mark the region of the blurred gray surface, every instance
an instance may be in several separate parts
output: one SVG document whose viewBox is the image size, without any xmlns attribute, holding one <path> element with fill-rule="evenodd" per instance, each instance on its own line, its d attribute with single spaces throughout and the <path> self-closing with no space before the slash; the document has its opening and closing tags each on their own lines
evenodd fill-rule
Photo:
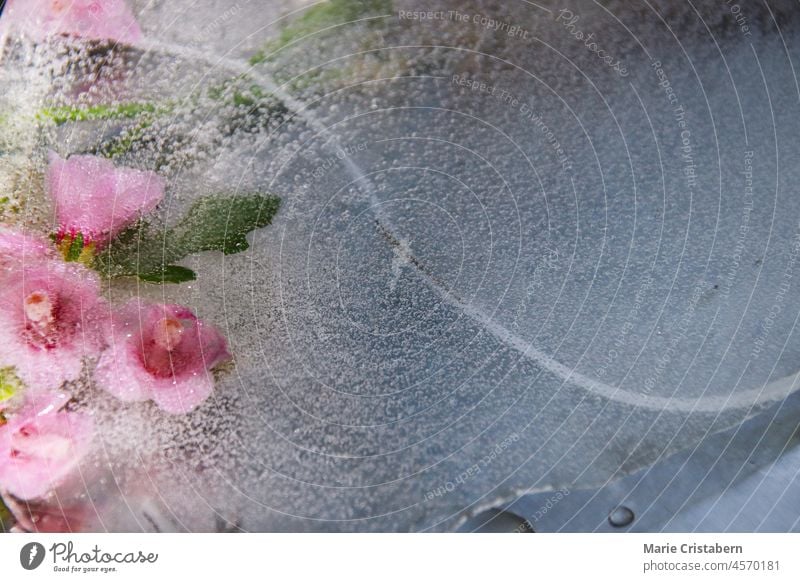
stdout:
<svg viewBox="0 0 800 582">
<path fill-rule="evenodd" d="M 796 394 L 780 404 L 736 428 L 705 439 L 693 449 L 669 457 L 648 468 L 594 490 L 572 490 L 555 501 L 551 492 L 524 496 L 506 505 L 472 518 L 461 526 L 461 531 L 515 531 L 525 519 L 538 532 L 799 532 L 800 523 L 800 398 Z M 608 517 L 620 506 L 633 512 L 634 520 L 627 527 L 614 527 Z"/>
</svg>

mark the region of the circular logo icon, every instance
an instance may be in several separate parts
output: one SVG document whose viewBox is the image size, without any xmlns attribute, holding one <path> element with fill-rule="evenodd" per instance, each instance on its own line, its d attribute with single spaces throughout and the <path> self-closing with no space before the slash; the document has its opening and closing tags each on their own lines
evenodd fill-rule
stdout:
<svg viewBox="0 0 800 582">
<path fill-rule="evenodd" d="M 20 562 L 23 568 L 27 570 L 33 570 L 41 565 L 45 557 L 45 549 L 43 545 L 37 542 L 30 542 L 23 546 L 20 552 Z"/>
</svg>

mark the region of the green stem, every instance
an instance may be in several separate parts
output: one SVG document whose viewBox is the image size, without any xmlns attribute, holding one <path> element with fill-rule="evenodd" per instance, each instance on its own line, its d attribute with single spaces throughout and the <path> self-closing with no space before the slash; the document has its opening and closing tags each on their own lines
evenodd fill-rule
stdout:
<svg viewBox="0 0 800 582">
<path fill-rule="evenodd" d="M 111 105 L 100 104 L 86 107 L 80 106 L 57 106 L 44 108 L 37 113 L 36 118 L 40 121 L 50 120 L 58 126 L 68 122 L 89 121 L 117 119 L 127 119 L 134 118 L 146 113 L 151 114 L 161 114 L 171 112 L 174 105 L 159 106 L 149 103 L 137 103 L 133 102 Z"/>
<path fill-rule="evenodd" d="M 5 533 L 10 531 L 15 521 L 12 513 L 8 508 L 3 501 L 2 496 L 0 496 L 0 533 Z"/>
</svg>

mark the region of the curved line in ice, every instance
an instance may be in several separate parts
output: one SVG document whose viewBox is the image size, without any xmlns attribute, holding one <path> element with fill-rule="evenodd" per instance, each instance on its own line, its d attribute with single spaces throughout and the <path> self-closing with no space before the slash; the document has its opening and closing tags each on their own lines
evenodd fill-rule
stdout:
<svg viewBox="0 0 800 582">
<path fill-rule="evenodd" d="M 479 324 L 496 339 L 565 382 L 612 401 L 641 408 L 660 411 L 717 413 L 725 410 L 750 408 L 754 405 L 777 401 L 792 393 L 800 381 L 800 372 L 765 384 L 760 388 L 753 388 L 723 396 L 704 396 L 697 398 L 683 398 L 656 396 L 634 392 L 604 383 L 583 374 L 558 361 L 493 319 L 480 307 L 464 302 L 423 269 L 417 260 L 409 262 L 415 273 L 433 289 L 449 305 Z M 200 51 L 182 46 L 158 42 L 152 43 L 152 48 L 165 49 L 176 54 L 202 60 L 214 65 L 221 65 L 234 71 L 254 77 L 316 131 L 331 135 L 334 149 L 342 147 L 342 141 L 312 114 L 306 104 L 290 95 L 268 75 L 255 69 L 248 63 L 224 57 L 212 58 Z M 342 160 L 355 180 L 364 185 L 377 218 L 388 233 L 392 232 L 391 223 L 380 210 L 380 202 L 368 177 L 348 156 Z M 395 248 L 394 252 L 403 252 Z"/>
</svg>

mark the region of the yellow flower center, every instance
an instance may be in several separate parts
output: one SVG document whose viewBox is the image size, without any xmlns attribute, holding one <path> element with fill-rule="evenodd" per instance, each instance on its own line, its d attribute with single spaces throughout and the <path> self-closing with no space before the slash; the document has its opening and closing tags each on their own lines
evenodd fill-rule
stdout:
<svg viewBox="0 0 800 582">
<path fill-rule="evenodd" d="M 51 11 L 56 14 L 57 14 L 63 11 L 68 7 L 69 3 L 67 0 L 51 0 Z"/>
<path fill-rule="evenodd" d="M 53 304 L 48 294 L 43 291 L 34 291 L 27 296 L 24 301 L 24 309 L 26 317 L 32 322 L 40 326 L 45 326 L 53 322 Z"/>
<path fill-rule="evenodd" d="M 159 321 L 156 325 L 154 331 L 154 340 L 157 345 L 169 351 L 173 351 L 180 344 L 184 330 L 182 323 L 177 319 L 168 317 Z"/>
</svg>

